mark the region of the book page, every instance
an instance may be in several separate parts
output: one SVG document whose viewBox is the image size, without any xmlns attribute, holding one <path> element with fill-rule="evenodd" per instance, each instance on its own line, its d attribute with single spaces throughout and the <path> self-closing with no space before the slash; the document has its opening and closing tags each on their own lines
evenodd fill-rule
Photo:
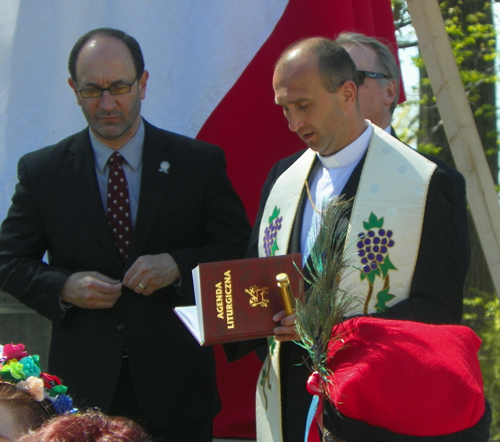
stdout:
<svg viewBox="0 0 500 442">
<path fill-rule="evenodd" d="M 204 341 L 204 327 L 203 320 L 202 299 L 200 279 L 200 267 L 198 266 L 192 270 L 193 286 L 195 297 L 195 302 L 197 314 L 198 326 L 201 332 L 201 336 Z"/>
<path fill-rule="evenodd" d="M 186 306 L 182 307 L 177 307 L 173 309 L 177 315 L 187 327 L 191 333 L 200 344 L 201 345 L 204 341 L 204 337 L 203 328 L 200 329 L 199 318 L 196 306 Z"/>
</svg>

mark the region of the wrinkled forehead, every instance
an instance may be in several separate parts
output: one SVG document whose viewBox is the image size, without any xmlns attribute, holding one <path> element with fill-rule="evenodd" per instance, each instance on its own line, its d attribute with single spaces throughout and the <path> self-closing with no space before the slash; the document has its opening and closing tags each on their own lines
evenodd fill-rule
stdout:
<svg viewBox="0 0 500 442">
<path fill-rule="evenodd" d="M 302 52 L 298 51 L 291 51 L 289 55 L 278 63 L 275 69 L 273 77 L 273 86 L 275 90 L 278 85 L 292 81 L 297 79 L 306 77 L 310 79 L 320 76 L 318 64 L 316 57 L 314 55 Z"/>
</svg>

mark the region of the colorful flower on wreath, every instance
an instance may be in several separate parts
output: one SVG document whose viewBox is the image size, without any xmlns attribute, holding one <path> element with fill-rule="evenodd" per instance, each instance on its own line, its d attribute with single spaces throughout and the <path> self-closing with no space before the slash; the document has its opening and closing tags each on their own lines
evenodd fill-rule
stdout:
<svg viewBox="0 0 500 442">
<path fill-rule="evenodd" d="M 55 411 L 58 415 L 61 415 L 69 412 L 72 413 L 76 411 L 77 410 L 73 409 L 72 399 L 68 396 L 64 394 L 60 394 L 52 404 L 53 407 Z"/>
<path fill-rule="evenodd" d="M 277 232 L 281 229 L 283 217 L 279 216 L 280 210 L 276 205 L 272 214 L 268 219 L 268 226 L 265 228 L 263 242 L 263 246 L 266 257 L 271 256 L 275 256 L 276 251 L 279 250 L 277 239 Z"/>
<path fill-rule="evenodd" d="M 49 373 L 40 373 L 40 378 L 44 381 L 44 385 L 46 389 L 50 391 L 53 387 L 57 386 L 62 384 L 61 380 L 56 376 L 48 374 Z"/>
<path fill-rule="evenodd" d="M 5 363 L 0 371 L 0 378 L 5 381 L 10 382 L 16 383 L 27 378 L 23 371 L 23 365 L 15 359 L 11 359 Z"/>
<path fill-rule="evenodd" d="M 15 359 L 20 360 L 25 357 L 29 355 L 28 354 L 25 350 L 25 346 L 22 344 L 16 344 L 18 345 L 11 344 L 7 344 L 3 346 L 3 352 L 2 359 L 8 360 L 9 359 Z"/>
<path fill-rule="evenodd" d="M 27 356 L 19 361 L 23 366 L 23 372 L 26 378 L 33 376 L 38 378 L 41 372 L 41 368 L 39 362 L 39 355 L 34 355 L 32 356 Z"/>
<path fill-rule="evenodd" d="M 73 406 L 71 397 L 66 395 L 68 388 L 62 384 L 61 380 L 56 376 L 45 373 L 41 373 L 41 369 L 38 355 L 28 355 L 23 344 L 14 345 L 8 344 L 2 347 L 0 344 L 0 380 L 14 384 L 16 388 L 29 394 L 37 401 L 49 400 L 53 409 L 57 414 L 74 413 L 78 411 Z"/>
<path fill-rule="evenodd" d="M 44 385 L 43 380 L 37 377 L 31 376 L 25 380 L 18 382 L 15 387 L 19 390 L 24 391 L 30 394 L 35 400 L 39 402 L 44 399 Z"/>
<path fill-rule="evenodd" d="M 49 393 L 49 396 L 53 397 L 57 397 L 59 395 L 65 395 L 68 389 L 67 387 L 61 384 L 62 385 L 57 385 L 52 388 Z"/>
</svg>

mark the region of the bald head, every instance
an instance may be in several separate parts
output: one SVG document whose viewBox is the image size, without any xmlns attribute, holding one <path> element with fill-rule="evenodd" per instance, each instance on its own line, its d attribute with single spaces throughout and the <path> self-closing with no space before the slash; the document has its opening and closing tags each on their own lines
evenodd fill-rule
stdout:
<svg viewBox="0 0 500 442">
<path fill-rule="evenodd" d="M 277 62 L 273 78 L 273 86 L 276 104 L 282 106 L 291 131 L 296 132 L 309 148 L 323 155 L 332 155 L 345 147 L 360 135 L 367 126 L 357 103 L 357 74 L 356 69 L 346 50 L 333 41 L 323 38 L 313 38 L 298 42 L 286 49 Z"/>
<path fill-rule="evenodd" d="M 123 43 L 129 52 L 134 65 L 137 77 L 141 76 L 144 71 L 144 61 L 142 52 L 138 42 L 135 38 L 118 29 L 108 28 L 98 28 L 88 32 L 78 39 L 71 51 L 68 61 L 68 68 L 71 78 L 76 82 L 76 64 L 81 51 L 91 40 L 95 40 L 99 36 L 113 38 Z"/>
<path fill-rule="evenodd" d="M 313 57 L 318 67 L 320 75 L 326 89 L 331 92 L 336 91 L 338 87 L 346 81 L 352 81 L 357 87 L 358 81 L 356 67 L 346 50 L 340 44 L 328 39 L 319 37 L 315 37 L 296 42 L 287 48 L 282 54 L 276 64 L 275 70 L 280 70 L 306 57 Z"/>
</svg>

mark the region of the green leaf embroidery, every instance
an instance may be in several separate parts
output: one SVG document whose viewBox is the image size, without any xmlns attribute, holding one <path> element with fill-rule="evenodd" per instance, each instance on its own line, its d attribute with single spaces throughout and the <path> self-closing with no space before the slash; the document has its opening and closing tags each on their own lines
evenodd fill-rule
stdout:
<svg viewBox="0 0 500 442">
<path fill-rule="evenodd" d="M 275 207 L 272 214 L 271 215 L 268 220 L 269 225 L 270 224 L 278 217 L 280 213 L 280 209 L 276 206 Z"/>
<path fill-rule="evenodd" d="M 395 295 L 389 294 L 390 287 L 387 287 L 387 288 L 378 292 L 377 297 L 377 303 L 375 306 L 376 312 L 379 313 L 384 312 L 388 308 L 386 304 L 388 302 L 396 297 Z"/>
<path fill-rule="evenodd" d="M 379 265 L 380 268 L 382 272 L 382 279 L 386 279 L 385 278 L 389 270 L 398 270 L 392 263 L 389 257 L 389 255 L 386 255 L 386 256 L 383 263 Z"/>
<path fill-rule="evenodd" d="M 363 222 L 364 229 L 368 231 L 373 228 L 380 228 L 383 226 L 384 222 L 384 218 L 382 216 L 379 220 L 373 212 L 371 212 L 368 222 Z"/>
</svg>

